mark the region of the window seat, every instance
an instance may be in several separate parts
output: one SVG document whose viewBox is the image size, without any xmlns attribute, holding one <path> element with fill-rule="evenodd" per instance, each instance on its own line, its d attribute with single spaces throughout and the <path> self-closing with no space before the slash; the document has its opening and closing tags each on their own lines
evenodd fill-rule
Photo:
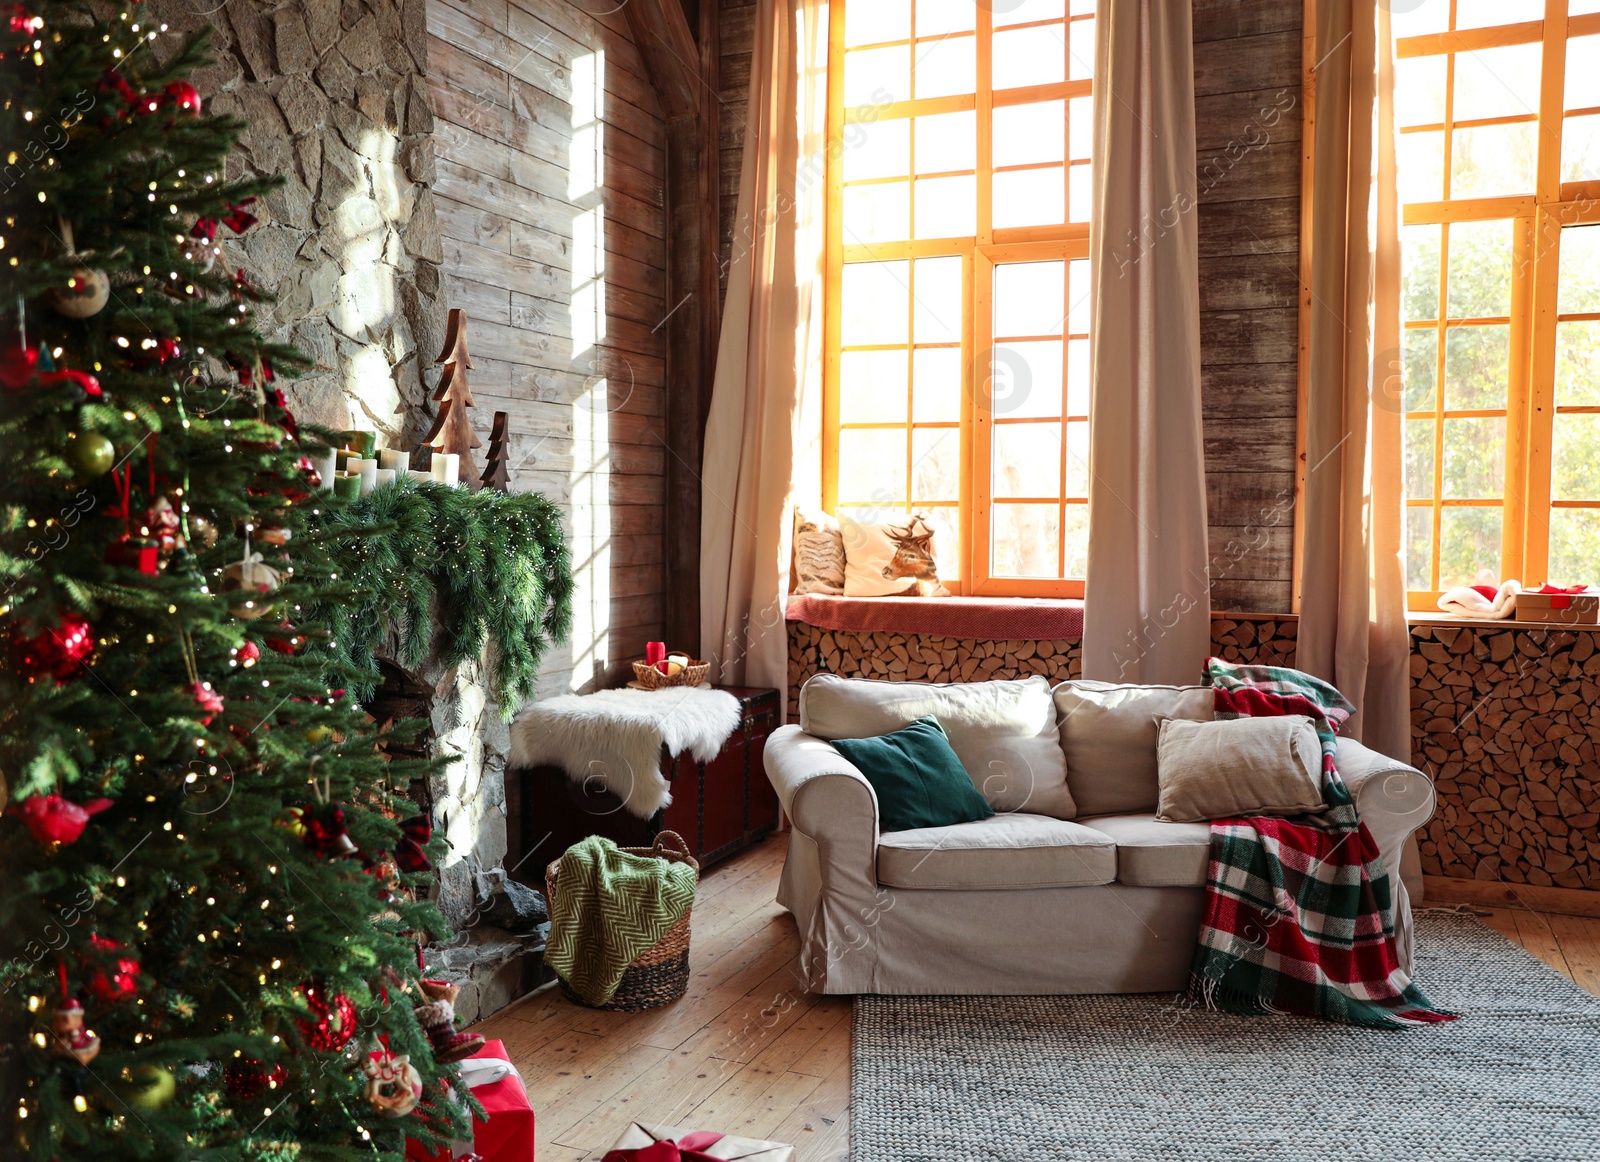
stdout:
<svg viewBox="0 0 1600 1162">
<path fill-rule="evenodd" d="M 982 640 L 1080 639 L 1083 631 L 1083 604 L 1081 599 L 1051 599 L 960 597 L 933 598 L 899 597 L 854 598 L 821 594 L 789 595 L 786 605 L 786 620 L 803 622 L 827 630 L 862 633 L 888 632 Z"/>
</svg>

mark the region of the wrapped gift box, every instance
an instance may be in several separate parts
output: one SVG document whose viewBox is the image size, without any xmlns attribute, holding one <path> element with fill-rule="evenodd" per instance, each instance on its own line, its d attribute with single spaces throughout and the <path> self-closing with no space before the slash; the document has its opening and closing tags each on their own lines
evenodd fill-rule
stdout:
<svg viewBox="0 0 1600 1162">
<path fill-rule="evenodd" d="M 489 1121 L 474 1118 L 472 1151 L 481 1156 L 484 1162 L 535 1162 L 535 1117 L 519 1075 L 509 1066 L 504 1075 L 486 1084 L 471 1084 L 472 1096 L 482 1105 Z M 489 1039 L 479 1052 L 462 1064 L 464 1078 L 470 1085 L 474 1073 L 493 1075 L 499 1071 L 485 1071 L 481 1065 L 474 1068 L 473 1062 L 509 1061 L 502 1041 Z M 407 1141 L 406 1162 L 451 1162 L 454 1153 L 449 1147 L 431 1153 L 415 1141 Z"/>
<path fill-rule="evenodd" d="M 691 1159 L 700 1157 L 743 1162 L 792 1162 L 795 1147 L 787 1144 L 695 1131 L 689 1129 L 633 1122 L 605 1156 L 605 1162 L 632 1162 L 636 1152 L 648 1150 L 658 1142 L 674 1142 L 683 1156 Z"/>
<path fill-rule="evenodd" d="M 1600 592 L 1555 593 L 1524 590 L 1518 595 L 1516 615 L 1519 620 L 1558 624 L 1595 625 L 1600 623 Z"/>
</svg>

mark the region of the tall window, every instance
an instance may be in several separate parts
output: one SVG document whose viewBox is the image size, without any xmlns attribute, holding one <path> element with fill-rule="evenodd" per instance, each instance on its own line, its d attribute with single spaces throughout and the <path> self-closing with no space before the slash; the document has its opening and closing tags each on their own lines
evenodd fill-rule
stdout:
<svg viewBox="0 0 1600 1162">
<path fill-rule="evenodd" d="M 956 592 L 1081 595 L 1087 539 L 1089 220 L 1094 0 L 831 0 L 831 137 L 843 145 L 830 162 L 827 358 L 824 383 L 823 500 L 830 511 L 883 520 L 925 511 L 934 525 L 941 578 Z"/>
<path fill-rule="evenodd" d="M 1600 0 L 1545 0 L 1543 4 L 1477 0 L 1429 0 L 1393 17 L 1397 39 L 1396 103 L 1403 226 L 1403 370 L 1408 582 L 1416 607 L 1430 607 L 1442 588 L 1518 577 L 1526 583 L 1600 580 Z"/>
</svg>

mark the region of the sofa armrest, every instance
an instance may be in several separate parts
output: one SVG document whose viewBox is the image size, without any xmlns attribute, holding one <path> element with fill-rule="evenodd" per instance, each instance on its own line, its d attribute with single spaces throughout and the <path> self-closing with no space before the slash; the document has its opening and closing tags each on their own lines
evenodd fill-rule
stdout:
<svg viewBox="0 0 1600 1162">
<path fill-rule="evenodd" d="M 786 725 L 775 730 L 765 745 L 764 759 L 766 771 L 794 828 L 814 840 L 825 853 L 825 864 L 835 860 L 874 876 L 878 828 L 878 808 L 875 792 L 868 780 L 830 743 L 803 732 L 798 725 Z"/>
<path fill-rule="evenodd" d="M 1340 774 L 1355 803 L 1361 819 L 1368 827 L 1392 878 L 1399 877 L 1401 855 L 1406 839 L 1429 821 L 1435 809 L 1436 798 L 1432 782 L 1421 771 L 1370 749 L 1354 739 L 1339 738 L 1337 760 Z"/>
</svg>

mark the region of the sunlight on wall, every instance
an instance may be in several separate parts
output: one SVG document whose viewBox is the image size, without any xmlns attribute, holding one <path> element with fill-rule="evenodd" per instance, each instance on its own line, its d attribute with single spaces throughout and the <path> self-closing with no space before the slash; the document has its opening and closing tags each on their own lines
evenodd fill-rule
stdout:
<svg viewBox="0 0 1600 1162">
<path fill-rule="evenodd" d="M 410 210 L 411 187 L 400 172 L 397 159 L 398 141 L 392 133 L 375 129 L 363 135 L 360 151 L 370 185 L 354 189 L 338 204 L 333 221 L 340 243 L 339 261 L 341 272 L 329 318 L 337 330 L 357 342 L 367 339 L 361 350 L 343 360 L 343 388 L 352 405 L 354 427 L 377 429 L 393 440 L 399 433 L 402 401 L 391 370 L 403 357 L 404 351 L 389 351 L 369 337 L 383 335 L 394 318 L 398 306 L 396 290 L 399 238 L 389 224 Z"/>
<path fill-rule="evenodd" d="M 572 264 L 569 313 L 572 333 L 571 368 L 584 384 L 572 407 L 571 532 L 576 597 L 572 637 L 572 670 L 568 685 L 573 691 L 588 688 L 603 675 L 611 660 L 609 384 L 598 358 L 598 345 L 605 337 L 604 128 L 600 120 L 604 97 L 604 53 L 596 52 L 572 60 L 572 134 L 568 163 L 570 203 L 578 209 L 572 221 Z"/>
</svg>

